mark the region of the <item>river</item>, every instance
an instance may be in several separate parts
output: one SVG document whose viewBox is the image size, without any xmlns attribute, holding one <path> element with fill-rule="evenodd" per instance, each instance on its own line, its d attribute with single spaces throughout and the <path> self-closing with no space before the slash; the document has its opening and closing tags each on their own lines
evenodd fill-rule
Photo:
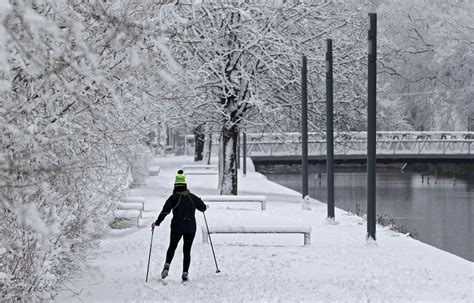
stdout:
<svg viewBox="0 0 474 303">
<path fill-rule="evenodd" d="M 377 214 L 393 219 L 396 225 L 412 233 L 416 239 L 474 262 L 474 181 L 458 180 L 452 178 L 424 175 L 417 173 L 404 173 L 399 169 L 388 167 L 377 168 L 377 203 L 376 210 Z M 360 211 L 361 214 L 366 212 L 366 178 L 365 167 L 336 167 L 335 178 L 335 203 L 336 207 L 353 212 Z M 302 191 L 302 179 L 301 174 L 266 173 L 264 168 L 257 168 L 271 180 L 282 185 L 300 192 Z M 311 173 L 309 179 L 309 195 L 325 203 L 327 199 L 326 174 Z"/>
</svg>

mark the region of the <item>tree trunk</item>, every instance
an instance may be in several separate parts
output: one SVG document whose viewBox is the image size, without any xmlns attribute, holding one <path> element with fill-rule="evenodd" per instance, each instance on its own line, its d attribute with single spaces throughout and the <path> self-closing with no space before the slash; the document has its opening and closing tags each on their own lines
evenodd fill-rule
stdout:
<svg viewBox="0 0 474 303">
<path fill-rule="evenodd" d="M 236 159 L 237 141 L 238 130 L 236 126 L 232 126 L 228 129 L 225 125 L 222 129 L 220 140 L 219 157 L 219 191 L 221 195 L 237 195 L 237 163 Z"/>
<path fill-rule="evenodd" d="M 204 160 L 205 164 L 210 164 L 211 153 L 212 143 L 212 133 L 210 128 L 206 128 L 204 143 L 204 153 L 203 151 L 204 156 Z"/>
<path fill-rule="evenodd" d="M 203 159 L 204 139 L 205 135 L 204 137 L 203 127 L 204 126 L 200 125 L 196 127 L 195 127 L 193 131 L 194 132 L 195 144 L 195 150 L 194 161 L 197 162 L 202 161 Z"/>
<path fill-rule="evenodd" d="M 166 153 L 166 147 L 167 133 L 167 129 L 165 121 L 161 121 L 157 129 L 158 136 L 157 137 L 157 146 L 156 150 L 155 155 L 160 155 L 158 156 L 164 157 Z"/>
</svg>

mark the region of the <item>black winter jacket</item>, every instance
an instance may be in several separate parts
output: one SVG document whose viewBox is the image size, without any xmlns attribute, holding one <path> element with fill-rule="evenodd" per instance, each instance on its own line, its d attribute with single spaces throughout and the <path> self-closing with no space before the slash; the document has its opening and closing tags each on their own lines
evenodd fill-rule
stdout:
<svg viewBox="0 0 474 303">
<path fill-rule="evenodd" d="M 165 204 L 155 223 L 158 227 L 169 213 L 173 212 L 173 217 L 171 221 L 171 231 L 181 233 L 195 233 L 196 229 L 195 210 L 197 209 L 202 212 L 206 211 L 206 206 L 200 198 L 186 190 L 182 192 L 177 192 L 170 196 L 165 203 Z"/>
</svg>

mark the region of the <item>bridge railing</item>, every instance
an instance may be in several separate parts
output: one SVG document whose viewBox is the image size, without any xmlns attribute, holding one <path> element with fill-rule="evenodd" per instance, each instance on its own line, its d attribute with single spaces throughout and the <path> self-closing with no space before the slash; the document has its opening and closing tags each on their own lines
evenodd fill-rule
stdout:
<svg viewBox="0 0 474 303">
<path fill-rule="evenodd" d="M 380 154 L 474 154 L 474 140 L 460 139 L 439 139 L 437 140 L 377 140 L 377 153 Z M 247 149 L 248 155 L 301 155 L 301 143 L 297 141 L 287 142 L 283 143 L 278 141 L 268 142 L 247 142 Z M 366 154 L 367 141 L 363 140 L 336 140 L 334 146 L 334 150 L 335 154 L 347 155 L 352 154 Z M 309 140 L 308 145 L 308 153 L 311 155 L 326 155 L 326 140 Z"/>
<path fill-rule="evenodd" d="M 381 139 L 384 138 L 388 140 L 425 140 L 438 139 L 442 140 L 447 139 L 474 139 L 474 132 L 453 132 L 431 131 L 377 131 L 377 138 Z M 247 133 L 247 141 L 258 141 L 262 142 L 267 141 L 297 141 L 301 142 L 301 134 L 296 132 L 289 133 Z M 359 140 L 357 139 L 365 140 L 367 133 L 365 132 L 335 132 L 334 137 L 346 140 Z M 316 140 L 324 140 L 326 135 L 322 132 L 309 132 L 308 135 L 309 140 L 313 139 Z"/>
<path fill-rule="evenodd" d="M 382 132 L 377 132 L 377 154 L 474 154 L 474 132 L 430 132 L 384 131 Z M 247 133 L 247 155 L 301 155 L 301 133 Z M 334 153 L 343 155 L 356 154 L 365 154 L 367 142 L 366 139 L 366 132 L 336 132 L 335 137 Z M 324 133 L 309 132 L 308 151 L 310 155 L 326 155 L 326 142 Z M 194 137 L 187 134 L 186 139 L 187 145 L 186 150 L 186 154 L 191 155 L 194 153 Z M 213 135 L 212 152 L 215 155 L 218 151 L 218 135 Z"/>
</svg>

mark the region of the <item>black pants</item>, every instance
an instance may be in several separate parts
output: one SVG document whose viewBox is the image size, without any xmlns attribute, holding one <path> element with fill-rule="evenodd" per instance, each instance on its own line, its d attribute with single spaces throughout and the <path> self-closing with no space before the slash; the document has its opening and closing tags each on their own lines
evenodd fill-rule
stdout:
<svg viewBox="0 0 474 303">
<path fill-rule="evenodd" d="M 171 231 L 170 236 L 170 242 L 166 257 L 166 263 L 171 263 L 172 260 L 179 241 L 182 236 L 184 241 L 183 246 L 183 272 L 188 272 L 190 264 L 191 258 L 191 249 L 194 237 L 195 237 L 195 233 L 188 233 L 184 234 Z"/>
</svg>

